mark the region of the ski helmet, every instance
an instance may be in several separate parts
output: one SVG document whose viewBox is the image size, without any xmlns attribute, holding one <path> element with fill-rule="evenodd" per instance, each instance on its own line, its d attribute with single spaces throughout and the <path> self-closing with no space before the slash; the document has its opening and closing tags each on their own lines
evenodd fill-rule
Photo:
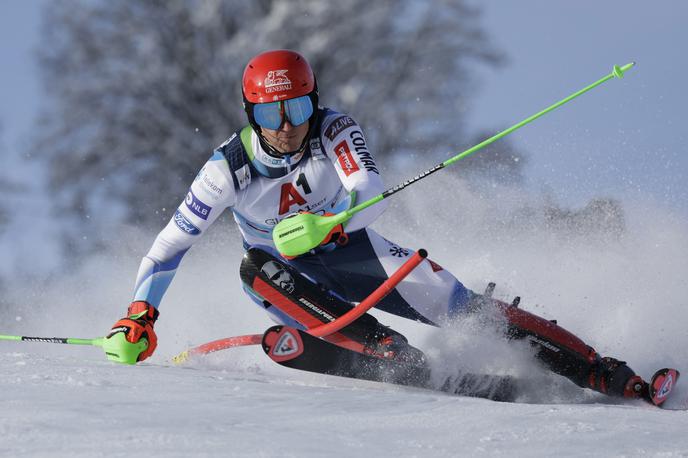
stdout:
<svg viewBox="0 0 688 458">
<path fill-rule="evenodd" d="M 296 154 L 304 151 L 307 143 L 314 130 L 318 114 L 318 91 L 315 77 L 309 64 L 304 57 L 295 51 L 287 50 L 273 50 L 259 54 L 250 60 L 243 73 L 242 88 L 244 107 L 248 117 L 249 123 L 258 136 L 265 150 L 279 156 L 286 154 Z M 261 128 L 254 116 L 254 108 L 256 104 L 279 102 L 304 96 L 308 96 L 312 105 L 312 114 L 308 120 L 310 124 L 308 133 L 299 149 L 295 151 L 286 153 L 276 151 L 272 146 L 267 143 L 261 132 Z"/>
</svg>

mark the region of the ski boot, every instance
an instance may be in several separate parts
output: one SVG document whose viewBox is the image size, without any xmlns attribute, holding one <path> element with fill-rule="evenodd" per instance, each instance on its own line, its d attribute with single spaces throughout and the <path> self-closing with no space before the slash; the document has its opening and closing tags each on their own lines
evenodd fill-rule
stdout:
<svg viewBox="0 0 688 458">
<path fill-rule="evenodd" d="M 590 375 L 590 388 L 612 396 L 623 397 L 629 399 L 642 399 L 656 406 L 661 406 L 668 398 L 680 375 L 676 369 L 667 368 L 657 371 L 648 382 L 645 381 L 628 367 L 625 362 L 606 357 L 599 359 L 597 363 L 592 369 Z"/>
<path fill-rule="evenodd" d="M 371 344 L 366 347 L 365 353 L 375 356 L 387 359 L 392 359 L 407 363 L 420 365 L 424 364 L 426 359 L 424 353 L 409 344 L 407 339 L 401 334 L 387 327 L 382 335 L 376 334 L 375 338 Z"/>
<path fill-rule="evenodd" d="M 629 367 L 625 362 L 609 357 L 602 357 L 596 356 L 596 362 L 591 366 L 588 382 L 588 387 L 594 390 L 611 396 L 629 398 L 642 398 L 647 399 L 649 393 L 648 384 Z"/>
<path fill-rule="evenodd" d="M 657 406 L 661 407 L 668 398 L 679 378 L 680 374 L 678 370 L 671 368 L 665 368 L 657 371 L 652 377 L 647 385 L 647 391 L 648 401 Z"/>
</svg>

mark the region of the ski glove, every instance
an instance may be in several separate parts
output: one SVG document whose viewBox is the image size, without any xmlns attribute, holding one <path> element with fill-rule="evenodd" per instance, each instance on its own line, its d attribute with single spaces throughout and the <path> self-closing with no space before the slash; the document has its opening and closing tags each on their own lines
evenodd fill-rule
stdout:
<svg viewBox="0 0 688 458">
<path fill-rule="evenodd" d="M 342 246 L 347 244 L 349 240 L 348 234 L 344 230 L 343 224 L 338 224 L 328 233 L 322 241 L 319 246 L 322 247 L 334 248 L 335 243 L 338 246 Z M 289 260 L 297 258 L 299 256 L 290 256 L 280 253 L 281 256 L 286 259 Z M 334 216 L 334 213 L 325 212 L 323 216 Z M 300 211 L 297 213 L 310 213 L 312 212 Z"/>
<path fill-rule="evenodd" d="M 147 339 L 148 345 L 146 349 L 138 355 L 137 361 L 142 361 L 152 355 L 157 346 L 157 338 L 153 326 L 158 317 L 159 313 L 157 309 L 145 301 L 135 301 L 130 304 L 126 317 L 121 319 L 116 322 L 107 337 L 109 338 L 119 332 L 125 333 L 126 341 L 133 343 L 137 343 L 142 338 Z"/>
<path fill-rule="evenodd" d="M 348 242 L 348 236 L 344 230 L 343 224 L 338 224 L 333 228 L 323 240 L 320 245 L 321 246 L 327 245 L 331 243 L 335 243 L 340 246 L 346 245 Z M 334 214 L 326 212 L 324 216 L 334 216 Z"/>
</svg>

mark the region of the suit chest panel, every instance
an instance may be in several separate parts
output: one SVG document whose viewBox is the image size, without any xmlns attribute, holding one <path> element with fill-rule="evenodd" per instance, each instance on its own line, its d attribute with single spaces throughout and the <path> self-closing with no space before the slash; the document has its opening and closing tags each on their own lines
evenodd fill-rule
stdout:
<svg viewBox="0 0 688 458">
<path fill-rule="evenodd" d="M 254 176 L 249 186 L 239 193 L 235 208 L 243 217 L 259 225 L 273 226 L 290 214 L 300 211 L 316 212 L 331 211 L 333 207 L 345 197 L 345 191 L 330 160 L 316 160 L 308 158 L 294 170 L 283 177 L 273 179 L 260 176 Z"/>
</svg>

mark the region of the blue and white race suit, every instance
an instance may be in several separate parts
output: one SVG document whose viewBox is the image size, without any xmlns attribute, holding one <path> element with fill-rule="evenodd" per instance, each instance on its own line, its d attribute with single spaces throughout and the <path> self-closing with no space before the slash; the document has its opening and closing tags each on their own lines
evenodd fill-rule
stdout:
<svg viewBox="0 0 688 458">
<path fill-rule="evenodd" d="M 157 307 L 174 276 L 183 256 L 223 211 L 230 208 L 243 237 L 245 247 L 259 246 L 276 254 L 271 232 L 277 223 L 290 214 L 300 211 L 337 213 L 384 192 L 378 168 L 369 151 L 361 128 L 350 116 L 321 107 L 318 124 L 304 153 L 288 157 L 274 157 L 263 150 L 258 135 L 249 127 L 242 129 L 219 147 L 198 174 L 186 196 L 167 225 L 158 235 L 148 253 L 141 262 L 136 282 L 134 300 L 144 300 Z M 352 216 L 344 227 L 350 237 L 348 245 L 305 255 L 289 262 L 299 270 L 350 301 L 361 301 L 402 264 L 414 252 L 387 240 L 368 227 L 385 210 L 385 200 Z M 470 293 L 455 277 L 435 263 L 426 259 L 377 307 L 394 314 L 428 323 L 435 323 L 462 310 L 468 302 Z M 293 324 L 289 317 L 281 316 L 271 306 L 276 321 Z"/>
</svg>

